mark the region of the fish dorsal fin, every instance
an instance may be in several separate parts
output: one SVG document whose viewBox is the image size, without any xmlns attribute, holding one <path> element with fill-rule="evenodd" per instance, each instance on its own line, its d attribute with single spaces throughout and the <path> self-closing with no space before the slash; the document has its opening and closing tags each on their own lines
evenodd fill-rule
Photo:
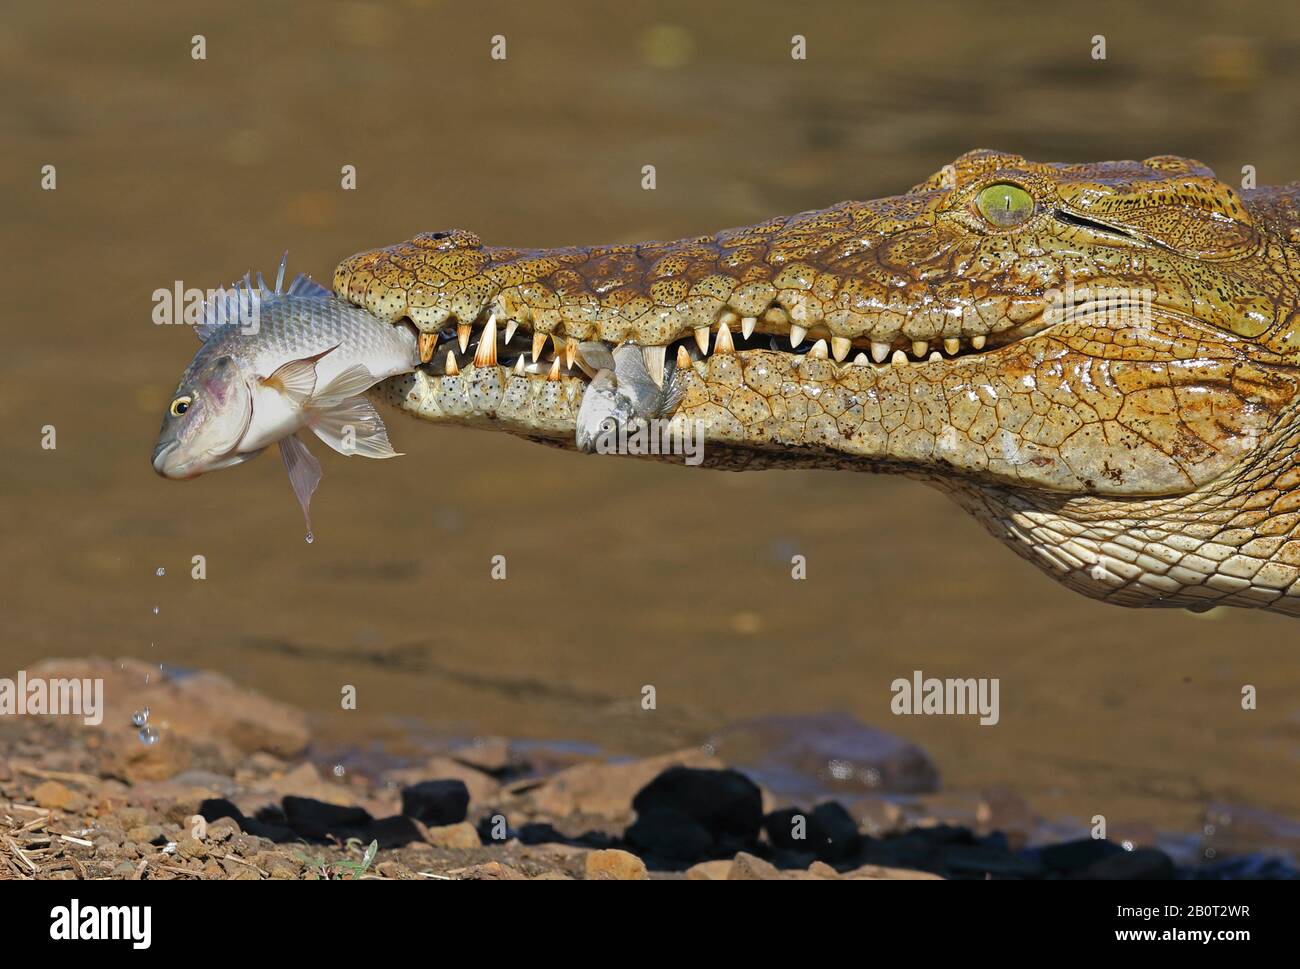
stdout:
<svg viewBox="0 0 1300 969">
<path fill-rule="evenodd" d="M 296 406 L 302 407 L 315 392 L 317 376 L 315 366 L 318 361 L 338 346 L 336 345 L 309 357 L 292 360 L 284 364 L 266 378 L 258 378 L 261 385 L 284 395 Z"/>
<path fill-rule="evenodd" d="M 228 288 L 216 290 L 202 307 L 200 320 L 194 327 L 197 336 L 202 343 L 228 327 L 242 327 L 245 323 L 256 319 L 257 308 L 262 296 L 247 274 L 242 282 L 237 282 Z"/>
<path fill-rule="evenodd" d="M 304 274 L 299 274 L 291 283 L 284 295 L 316 298 L 333 298 L 333 292 Z"/>
</svg>

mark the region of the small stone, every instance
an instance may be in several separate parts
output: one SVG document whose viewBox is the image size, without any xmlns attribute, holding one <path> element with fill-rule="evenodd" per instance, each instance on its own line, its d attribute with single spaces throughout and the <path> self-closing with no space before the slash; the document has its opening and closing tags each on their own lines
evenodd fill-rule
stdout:
<svg viewBox="0 0 1300 969">
<path fill-rule="evenodd" d="M 685 875 L 688 880 L 727 880 L 733 865 L 733 861 L 728 859 L 701 862 L 687 869 Z"/>
<path fill-rule="evenodd" d="M 406 878 L 412 875 L 411 869 L 399 862 L 390 860 L 379 863 L 375 868 L 376 874 L 386 878 L 399 879 Z"/>
<path fill-rule="evenodd" d="M 548 870 L 534 876 L 530 880 L 573 880 L 572 876 L 565 872 L 558 870 Z"/>
<path fill-rule="evenodd" d="M 63 810 L 67 809 L 76 802 L 84 799 L 63 784 L 52 780 L 47 780 L 36 787 L 32 792 L 32 797 L 39 807 L 48 809 Z"/>
<path fill-rule="evenodd" d="M 224 817 L 207 824 L 206 834 L 207 840 L 217 843 L 223 843 L 230 840 L 236 835 L 240 833 L 240 828 L 238 824 L 233 818 Z"/>
<path fill-rule="evenodd" d="M 199 840 L 188 837 L 184 837 L 177 840 L 176 845 L 176 851 L 179 856 L 185 859 L 202 859 L 208 857 L 208 851 L 205 845 Z"/>
<path fill-rule="evenodd" d="M 298 868 L 294 865 L 282 859 L 272 863 L 267 869 L 272 879 L 283 880 L 290 880 L 298 878 L 299 872 Z"/>
<path fill-rule="evenodd" d="M 639 817 L 658 811 L 676 812 L 696 820 L 711 836 L 721 849 L 747 848 L 756 844 L 762 821 L 762 795 L 758 787 L 747 777 L 737 771 L 679 767 L 670 767 L 658 775 L 635 796 L 632 803 Z"/>
<path fill-rule="evenodd" d="M 152 824 L 138 826 L 126 832 L 126 840 L 141 844 L 152 844 L 163 837 L 163 829 L 161 825 Z"/>
<path fill-rule="evenodd" d="M 523 880 L 526 876 L 512 867 L 494 861 L 468 867 L 459 873 L 459 877 L 463 880 Z"/>
<path fill-rule="evenodd" d="M 942 880 L 941 876 L 925 871 L 903 868 L 875 865 L 865 865 L 845 873 L 840 877 L 851 880 Z"/>
<path fill-rule="evenodd" d="M 589 852 L 585 860 L 585 871 L 587 879 L 622 880 L 644 880 L 648 877 L 646 867 L 642 860 L 629 852 L 618 849 L 602 849 Z"/>
<path fill-rule="evenodd" d="M 624 833 L 624 840 L 643 854 L 648 854 L 668 862 L 689 863 L 708 857 L 714 849 L 714 840 L 709 830 L 693 818 L 679 811 L 665 810 L 654 810 L 641 815 Z"/>
<path fill-rule="evenodd" d="M 344 841 L 357 828 L 367 825 L 373 820 L 370 814 L 362 808 L 337 805 L 306 797 L 286 796 L 282 802 L 287 824 L 298 834 L 309 839 L 326 841 L 332 833 Z"/>
<path fill-rule="evenodd" d="M 482 843 L 476 828 L 466 820 L 455 824 L 436 826 L 427 829 L 427 840 L 430 844 L 451 849 L 472 849 L 479 848 Z"/>
<path fill-rule="evenodd" d="M 1062 872 L 1071 873 L 1084 869 L 1097 862 L 1125 851 L 1121 846 L 1105 839 L 1083 838 L 1042 847 L 1039 852 L 1039 858 L 1048 868 Z"/>
<path fill-rule="evenodd" d="M 807 870 L 809 874 L 817 877 L 829 879 L 837 879 L 840 877 L 839 872 L 824 862 L 820 861 L 816 861 L 809 865 Z"/>
<path fill-rule="evenodd" d="M 129 878 L 134 874 L 135 868 L 135 863 L 128 861 L 120 861 L 110 872 L 111 877 L 116 878 Z"/>
<path fill-rule="evenodd" d="M 234 871 L 230 873 L 230 880 L 262 880 L 262 876 L 256 869 L 244 866 L 240 866 Z"/>
<path fill-rule="evenodd" d="M 773 880 L 781 877 L 778 869 L 770 863 L 747 852 L 740 852 L 734 858 L 727 876 L 728 880 Z"/>
</svg>

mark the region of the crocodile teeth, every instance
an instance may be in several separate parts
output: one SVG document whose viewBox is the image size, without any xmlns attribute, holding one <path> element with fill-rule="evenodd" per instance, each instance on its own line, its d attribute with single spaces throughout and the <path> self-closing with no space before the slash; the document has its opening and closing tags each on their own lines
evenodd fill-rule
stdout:
<svg viewBox="0 0 1300 969">
<path fill-rule="evenodd" d="M 454 353 L 449 350 L 447 354 L 444 368 L 446 376 L 457 376 L 460 372 Z"/>
<path fill-rule="evenodd" d="M 418 336 L 419 357 L 422 363 L 427 363 L 431 360 L 438 341 L 438 334 L 421 332 Z"/>
<path fill-rule="evenodd" d="M 709 351 L 709 329 L 708 325 L 694 328 L 694 335 L 695 341 L 702 354 L 707 354 Z"/>
<path fill-rule="evenodd" d="M 537 332 L 533 334 L 532 349 L 532 355 L 534 363 L 538 363 L 547 341 L 547 334 Z"/>
<path fill-rule="evenodd" d="M 807 334 L 807 329 L 797 324 L 791 324 L 789 335 L 789 339 L 791 348 L 796 348 L 802 344 Z"/>
<path fill-rule="evenodd" d="M 742 336 L 747 339 L 753 334 L 757 321 L 757 317 L 744 317 L 741 321 L 741 328 Z"/>
<path fill-rule="evenodd" d="M 576 339 L 571 339 L 566 342 L 564 350 L 565 365 L 567 369 L 572 369 L 577 361 L 578 351 L 578 343 Z"/>
<path fill-rule="evenodd" d="M 479 341 L 474 361 L 476 367 L 495 365 L 497 361 L 496 346 L 496 335 L 497 331 L 495 313 L 488 318 Z"/>
<path fill-rule="evenodd" d="M 890 354 L 890 345 L 884 342 L 872 341 L 870 345 L 870 350 L 872 358 L 876 363 L 883 363 Z"/>
<path fill-rule="evenodd" d="M 942 360 L 942 354 L 937 350 L 931 352 L 928 358 L 928 362 L 934 362 Z"/>
<path fill-rule="evenodd" d="M 943 342 L 944 351 L 950 356 L 955 355 L 960 351 L 960 340 L 957 338 L 945 338 Z"/>
<path fill-rule="evenodd" d="M 828 349 L 827 342 L 823 339 L 819 339 L 811 348 L 808 353 L 809 357 L 815 359 L 828 359 Z"/>
<path fill-rule="evenodd" d="M 560 372 L 561 362 L 558 356 L 554 358 L 547 379 L 549 381 L 558 381 L 560 378 Z"/>
<path fill-rule="evenodd" d="M 517 359 L 513 371 L 514 375 L 524 375 L 525 369 L 524 356 L 520 355 Z"/>
<path fill-rule="evenodd" d="M 890 360 L 891 365 L 902 365 L 907 363 L 907 358 L 905 353 L 901 350 L 894 351 Z"/>
<path fill-rule="evenodd" d="M 982 349 L 986 343 L 986 336 L 982 335 L 978 335 L 971 338 L 972 347 L 977 350 Z"/>
<path fill-rule="evenodd" d="M 456 329 L 459 348 L 462 353 L 466 352 L 472 331 L 472 324 L 467 323 L 463 323 L 458 325 Z"/>
<path fill-rule="evenodd" d="M 734 344 L 727 324 L 725 321 L 720 324 L 714 347 L 714 352 L 724 354 L 734 353 Z"/>
<path fill-rule="evenodd" d="M 928 353 L 928 342 L 924 341 L 914 341 L 912 344 L 912 351 L 914 356 L 919 359 L 924 358 Z"/>
<path fill-rule="evenodd" d="M 854 358 L 852 362 L 853 366 L 868 366 L 870 362 L 866 354 L 860 351 Z"/>
<path fill-rule="evenodd" d="M 641 348 L 643 360 L 648 373 L 658 386 L 663 387 L 666 352 L 666 346 L 646 346 Z"/>
<path fill-rule="evenodd" d="M 504 330 L 504 342 L 508 345 L 512 339 L 518 325 L 517 320 L 508 320 Z"/>
<path fill-rule="evenodd" d="M 676 356 L 676 365 L 677 369 L 682 370 L 690 368 L 692 364 L 690 356 L 684 345 L 679 344 Z"/>
<path fill-rule="evenodd" d="M 852 348 L 852 342 L 849 338 L 836 336 L 831 339 L 831 352 L 837 362 L 842 362 L 848 355 Z"/>
</svg>

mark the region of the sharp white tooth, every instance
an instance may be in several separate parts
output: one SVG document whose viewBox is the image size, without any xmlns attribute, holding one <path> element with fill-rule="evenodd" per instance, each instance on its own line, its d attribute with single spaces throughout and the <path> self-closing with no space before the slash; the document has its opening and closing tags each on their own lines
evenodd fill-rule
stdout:
<svg viewBox="0 0 1300 969">
<path fill-rule="evenodd" d="M 907 363 L 907 358 L 905 353 L 901 350 L 895 350 L 890 359 L 891 365 L 902 365 Z"/>
<path fill-rule="evenodd" d="M 560 374 L 561 360 L 557 355 L 554 359 L 547 377 L 547 381 L 558 381 L 560 378 Z"/>
<path fill-rule="evenodd" d="M 734 344 L 727 324 L 725 321 L 720 324 L 714 346 L 714 353 L 729 354 L 734 353 Z"/>
<path fill-rule="evenodd" d="M 928 362 L 934 362 L 938 361 L 942 359 L 942 354 L 936 350 L 931 352 L 928 358 Z"/>
<path fill-rule="evenodd" d="M 876 363 L 881 363 L 885 361 L 890 353 L 890 344 L 884 342 L 872 341 L 870 346 L 870 350 L 872 358 Z"/>
<path fill-rule="evenodd" d="M 572 369 L 577 361 L 579 345 L 577 339 L 570 339 L 566 342 L 564 355 L 566 368 Z"/>
<path fill-rule="evenodd" d="M 955 355 L 960 351 L 960 340 L 957 338 L 945 338 L 943 342 L 944 351 L 950 356 Z"/>
<path fill-rule="evenodd" d="M 978 350 L 983 348 L 986 343 L 986 335 L 978 335 L 971 338 L 971 344 L 974 349 Z"/>
<path fill-rule="evenodd" d="M 707 355 L 709 351 L 709 326 L 702 326 L 694 328 L 694 336 L 696 344 L 702 353 Z"/>
<path fill-rule="evenodd" d="M 689 354 L 684 345 L 679 344 L 676 355 L 676 365 L 677 369 L 682 370 L 688 369 L 693 365 Z"/>
<path fill-rule="evenodd" d="M 791 324 L 790 328 L 789 337 L 790 345 L 792 349 L 800 346 L 804 340 L 807 334 L 807 328 L 796 324 Z"/>
<path fill-rule="evenodd" d="M 460 351 L 463 353 L 467 351 L 468 344 L 472 331 L 472 324 L 466 323 L 462 323 L 457 325 L 457 338 Z"/>
<path fill-rule="evenodd" d="M 536 363 L 540 361 L 540 354 L 544 351 L 548 336 L 547 334 L 539 332 L 535 332 L 533 336 L 532 347 L 532 354 L 533 362 Z"/>
<path fill-rule="evenodd" d="M 912 351 L 914 356 L 919 359 L 924 358 L 928 352 L 928 343 L 925 341 L 913 341 L 912 346 Z"/>
<path fill-rule="evenodd" d="M 513 371 L 515 375 L 523 375 L 525 371 L 525 359 L 523 355 L 520 355 L 517 359 Z"/>
<path fill-rule="evenodd" d="M 867 356 L 864 352 L 859 352 L 854 358 L 852 362 L 854 366 L 869 366 L 870 362 Z"/>
<path fill-rule="evenodd" d="M 831 339 L 831 350 L 835 360 L 841 362 L 847 357 L 852 348 L 852 341 L 848 338 L 836 336 Z"/>
<path fill-rule="evenodd" d="M 757 317 L 744 317 L 741 321 L 741 328 L 742 336 L 747 339 L 752 335 L 755 329 L 757 321 Z"/>
<path fill-rule="evenodd" d="M 828 359 L 828 351 L 827 342 L 823 339 L 819 339 L 811 348 L 808 353 L 809 357 L 815 359 Z"/>
<path fill-rule="evenodd" d="M 512 339 L 518 325 L 516 320 L 511 319 L 506 323 L 504 331 L 504 342 L 508 345 Z"/>
<path fill-rule="evenodd" d="M 449 350 L 446 358 L 444 370 L 446 375 L 451 376 L 457 376 L 460 372 L 454 353 Z"/>
<path fill-rule="evenodd" d="M 666 352 L 666 346 L 645 346 L 641 348 L 642 356 L 648 373 L 658 386 L 663 387 Z"/>
<path fill-rule="evenodd" d="M 496 337 L 497 331 L 495 314 L 491 314 L 485 325 L 479 341 L 474 361 L 476 367 L 495 365 L 497 361 L 496 346 Z"/>
</svg>

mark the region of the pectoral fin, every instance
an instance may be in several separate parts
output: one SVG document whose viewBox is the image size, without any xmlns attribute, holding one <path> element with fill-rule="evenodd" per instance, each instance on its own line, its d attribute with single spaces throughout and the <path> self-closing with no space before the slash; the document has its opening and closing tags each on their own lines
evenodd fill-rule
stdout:
<svg viewBox="0 0 1300 969">
<path fill-rule="evenodd" d="M 363 397 L 351 397 L 325 410 L 317 409 L 314 403 L 308 414 L 307 426 L 325 443 L 337 452 L 346 456 L 359 455 L 376 459 L 400 456 L 391 446 L 382 419 L 371 403 Z"/>
<path fill-rule="evenodd" d="M 293 434 L 279 441 L 280 453 L 288 474 L 291 486 L 304 514 L 308 533 L 312 532 L 309 508 L 312 496 L 317 487 L 322 476 L 320 464 L 308 450 L 301 440 Z"/>
<path fill-rule="evenodd" d="M 364 365 L 357 364 L 344 370 L 337 375 L 326 385 L 320 388 L 311 404 L 312 409 L 320 411 L 329 411 L 349 398 L 362 394 L 378 381 Z"/>
<path fill-rule="evenodd" d="M 314 394 L 316 383 L 316 363 L 338 345 L 308 357 L 289 361 L 278 368 L 268 378 L 259 378 L 259 382 L 264 386 L 280 392 L 296 406 L 300 407 Z"/>
</svg>

